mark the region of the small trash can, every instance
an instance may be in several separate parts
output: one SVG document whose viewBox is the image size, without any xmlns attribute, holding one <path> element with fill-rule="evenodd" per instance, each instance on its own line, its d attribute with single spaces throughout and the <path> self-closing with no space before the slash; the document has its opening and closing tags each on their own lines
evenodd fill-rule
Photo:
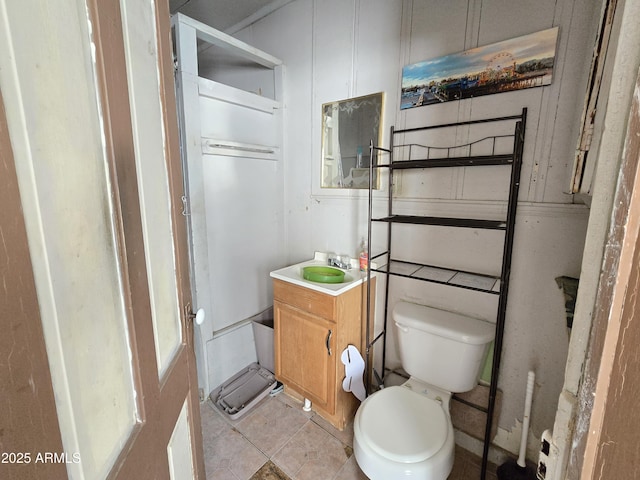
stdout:
<svg viewBox="0 0 640 480">
<path fill-rule="evenodd" d="M 262 320 L 254 320 L 252 323 L 254 338 L 258 361 L 261 366 L 274 373 L 274 319 L 264 319 Z"/>
</svg>

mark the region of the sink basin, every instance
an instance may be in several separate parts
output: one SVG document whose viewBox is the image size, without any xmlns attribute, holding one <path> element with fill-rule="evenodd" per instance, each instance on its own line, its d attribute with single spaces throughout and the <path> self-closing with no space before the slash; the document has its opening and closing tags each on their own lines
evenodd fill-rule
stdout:
<svg viewBox="0 0 640 480">
<path fill-rule="evenodd" d="M 346 271 L 333 267 L 327 266 L 327 253 L 316 252 L 313 259 L 309 260 L 270 272 L 271 277 L 277 279 L 333 296 L 339 295 L 363 283 L 366 279 L 366 274 L 357 270 L 357 265 L 353 265 L 351 270 Z M 343 279 L 337 283 L 323 283 L 305 278 L 303 270 L 307 267 L 314 267 L 329 268 L 337 270 L 344 274 Z M 373 271 L 370 276 L 375 276 Z"/>
<path fill-rule="evenodd" d="M 303 278 L 314 282 L 332 284 L 344 282 L 345 272 L 337 268 L 325 266 L 307 266 L 303 268 Z"/>
</svg>

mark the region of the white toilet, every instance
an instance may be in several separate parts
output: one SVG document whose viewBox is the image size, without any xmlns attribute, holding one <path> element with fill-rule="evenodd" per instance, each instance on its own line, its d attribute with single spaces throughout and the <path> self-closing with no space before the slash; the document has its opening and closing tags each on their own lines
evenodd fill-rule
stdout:
<svg viewBox="0 0 640 480">
<path fill-rule="evenodd" d="M 484 358 L 490 343 L 494 339 L 495 326 L 488 322 L 433 308 L 400 301 L 393 310 L 393 319 L 396 324 L 401 363 L 410 378 L 404 385 L 385 388 L 366 398 L 359 407 L 354 420 L 354 453 L 359 467 L 372 480 L 393 480 L 406 477 L 428 480 L 445 480 L 451 471 L 454 460 L 454 436 L 449 410 L 450 393 L 469 391 L 476 386 Z"/>
</svg>

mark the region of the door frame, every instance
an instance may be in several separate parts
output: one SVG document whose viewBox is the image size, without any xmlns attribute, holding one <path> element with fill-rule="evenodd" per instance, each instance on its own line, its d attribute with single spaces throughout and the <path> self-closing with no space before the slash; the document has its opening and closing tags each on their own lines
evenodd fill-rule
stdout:
<svg viewBox="0 0 640 480">
<path fill-rule="evenodd" d="M 636 82 L 626 133 L 625 144 L 613 205 L 611 224 L 605 248 L 597 297 L 593 313 L 593 327 L 578 400 L 576 423 L 567 473 L 567 479 L 602 479 L 633 478 L 640 460 L 637 444 L 637 422 L 633 421 L 640 381 L 637 375 L 631 374 L 640 368 L 640 362 L 635 349 L 640 339 L 640 324 L 637 313 L 640 307 L 640 70 Z"/>
</svg>

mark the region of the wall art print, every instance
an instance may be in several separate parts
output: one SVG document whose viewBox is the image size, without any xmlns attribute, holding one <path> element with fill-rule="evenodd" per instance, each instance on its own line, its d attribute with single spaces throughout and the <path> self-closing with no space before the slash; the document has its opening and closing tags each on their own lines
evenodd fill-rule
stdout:
<svg viewBox="0 0 640 480">
<path fill-rule="evenodd" d="M 547 85 L 551 85 L 558 33 L 558 26 L 546 30 L 453 54 L 409 65 L 403 68 L 401 99 L 401 109 L 405 109 L 467 98 Z"/>
</svg>

